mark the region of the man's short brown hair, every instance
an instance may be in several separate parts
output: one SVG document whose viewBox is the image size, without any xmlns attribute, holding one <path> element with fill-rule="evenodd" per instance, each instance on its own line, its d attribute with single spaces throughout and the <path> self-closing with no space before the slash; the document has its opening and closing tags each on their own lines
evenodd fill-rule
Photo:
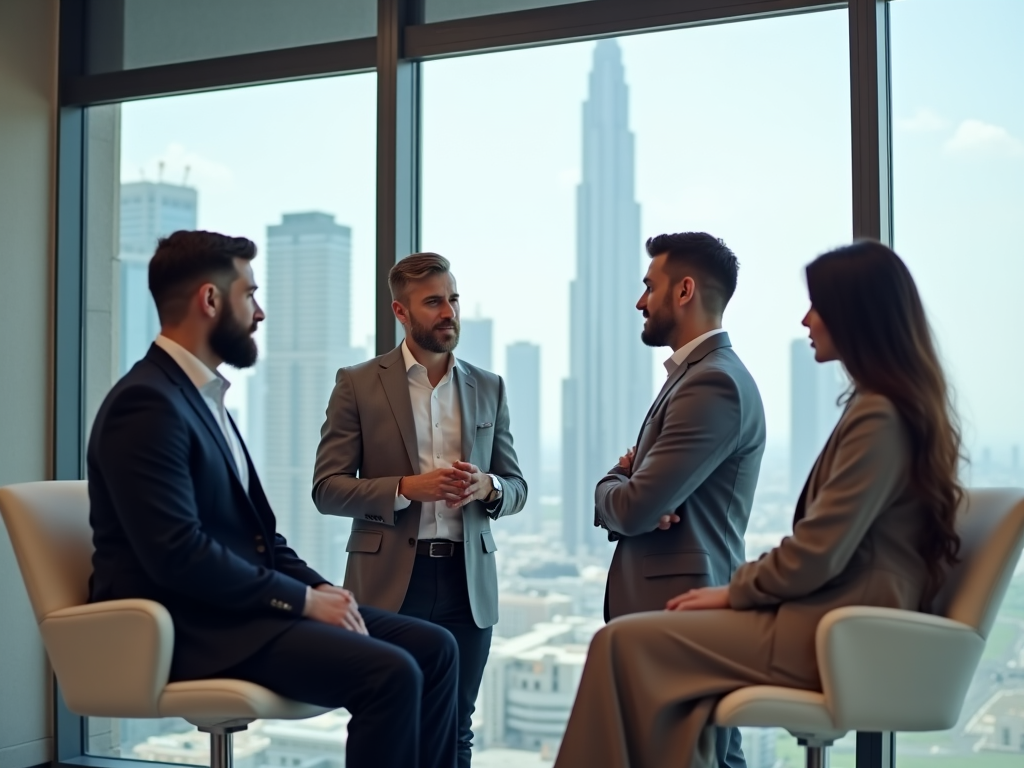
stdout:
<svg viewBox="0 0 1024 768">
<path fill-rule="evenodd" d="M 389 286 L 393 300 L 400 300 L 404 299 L 409 284 L 423 280 L 435 274 L 447 274 L 450 270 L 450 262 L 440 254 L 429 252 L 423 252 L 410 255 L 397 262 L 390 270 L 388 278 Z"/>
</svg>

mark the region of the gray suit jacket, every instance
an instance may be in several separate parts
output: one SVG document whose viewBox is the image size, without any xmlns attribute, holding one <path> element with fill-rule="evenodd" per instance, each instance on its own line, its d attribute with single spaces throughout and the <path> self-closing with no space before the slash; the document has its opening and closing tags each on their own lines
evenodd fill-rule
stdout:
<svg viewBox="0 0 1024 768">
<path fill-rule="evenodd" d="M 320 513 L 353 517 L 345 584 L 362 604 L 398 612 L 404 600 L 415 560 L 421 507 L 417 502 L 398 512 L 393 511 L 396 492 L 401 477 L 419 473 L 416 430 L 401 347 L 372 360 L 338 371 L 317 453 L 313 482 L 313 500 Z M 498 610 L 495 545 L 490 528 L 490 520 L 521 511 L 528 493 L 513 446 L 504 382 L 496 375 L 458 359 L 454 373 L 461 406 L 463 459 L 500 478 L 503 495 L 498 507 L 489 513 L 481 502 L 473 502 L 463 507 L 464 539 L 469 596 L 474 619 L 481 628 L 497 623 Z"/>
<path fill-rule="evenodd" d="M 793 534 L 756 561 L 744 564 L 734 575 L 729 586 L 730 605 L 735 609 L 777 610 L 771 660 L 772 668 L 804 681 L 816 677 L 815 632 L 820 619 L 832 609 L 856 604 L 922 611 L 928 569 L 917 548 L 924 532 L 931 523 L 928 512 L 908 480 L 912 454 L 909 435 L 895 406 L 882 395 L 866 392 L 854 395 L 814 466 L 795 512 Z"/>
<path fill-rule="evenodd" d="M 692 588 L 725 584 L 745 558 L 744 536 L 757 482 L 766 434 L 763 406 L 756 384 L 731 347 L 728 335 L 722 332 L 703 341 L 669 377 L 648 413 L 639 435 L 632 475 L 616 466 L 596 485 L 596 521 L 619 538 L 609 572 L 606 599 L 606 619 L 642 611 L 663 609 L 668 599 Z M 675 512 L 682 520 L 667 531 L 656 529 L 660 516 Z"/>
</svg>

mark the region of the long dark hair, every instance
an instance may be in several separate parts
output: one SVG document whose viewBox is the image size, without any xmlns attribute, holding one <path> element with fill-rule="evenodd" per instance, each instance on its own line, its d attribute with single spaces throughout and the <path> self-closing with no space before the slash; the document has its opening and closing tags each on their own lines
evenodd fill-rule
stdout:
<svg viewBox="0 0 1024 768">
<path fill-rule="evenodd" d="M 929 583 L 924 602 L 929 603 L 942 585 L 944 566 L 955 564 L 961 541 L 954 527 L 956 512 L 965 492 L 957 480 L 962 451 L 960 426 L 919 293 L 910 272 L 897 254 L 879 242 L 865 240 L 822 254 L 805 268 L 811 304 L 828 329 L 836 350 L 855 387 L 881 394 L 893 403 L 909 431 L 911 452 L 910 483 L 932 519 L 919 548 L 928 568 Z"/>
</svg>

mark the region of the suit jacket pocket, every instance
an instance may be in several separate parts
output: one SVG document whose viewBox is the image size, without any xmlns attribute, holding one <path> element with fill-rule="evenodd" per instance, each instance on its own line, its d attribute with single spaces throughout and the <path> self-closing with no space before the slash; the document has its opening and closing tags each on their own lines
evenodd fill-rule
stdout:
<svg viewBox="0 0 1024 768">
<path fill-rule="evenodd" d="M 489 530 L 483 530 L 480 535 L 483 551 L 488 554 L 494 552 L 497 548 L 493 538 L 492 532 Z"/>
<path fill-rule="evenodd" d="M 375 553 L 379 551 L 382 539 L 382 533 L 377 531 L 353 530 L 350 535 L 346 548 L 346 552 L 356 552 Z"/>
<path fill-rule="evenodd" d="M 707 552 L 699 551 L 689 551 L 691 552 L 668 553 L 647 555 L 643 558 L 642 567 L 642 573 L 645 578 L 684 575 L 705 575 L 710 574 L 710 556 Z"/>
</svg>

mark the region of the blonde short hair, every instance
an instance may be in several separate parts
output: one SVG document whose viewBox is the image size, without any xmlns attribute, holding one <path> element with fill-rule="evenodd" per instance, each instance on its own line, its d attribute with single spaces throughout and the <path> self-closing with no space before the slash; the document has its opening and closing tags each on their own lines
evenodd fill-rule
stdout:
<svg viewBox="0 0 1024 768">
<path fill-rule="evenodd" d="M 393 301 L 404 297 L 409 283 L 417 282 L 436 274 L 447 274 L 450 270 L 450 262 L 440 254 L 429 252 L 411 254 L 397 262 L 391 269 L 387 277 Z"/>
</svg>

